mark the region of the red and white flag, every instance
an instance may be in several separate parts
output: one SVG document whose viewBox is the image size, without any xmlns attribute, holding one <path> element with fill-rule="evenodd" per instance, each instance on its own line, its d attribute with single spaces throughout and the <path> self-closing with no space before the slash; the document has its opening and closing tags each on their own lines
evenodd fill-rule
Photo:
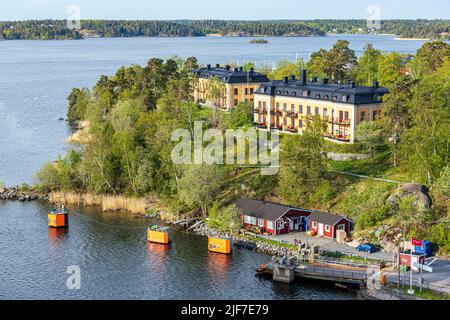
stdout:
<svg viewBox="0 0 450 320">
<path fill-rule="evenodd" d="M 419 240 L 415 238 L 412 238 L 412 245 L 421 247 L 422 245 L 422 240 Z"/>
</svg>

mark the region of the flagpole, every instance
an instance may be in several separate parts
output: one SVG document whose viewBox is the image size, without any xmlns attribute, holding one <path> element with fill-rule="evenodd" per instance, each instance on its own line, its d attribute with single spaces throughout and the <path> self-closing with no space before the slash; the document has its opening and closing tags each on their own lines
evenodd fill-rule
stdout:
<svg viewBox="0 0 450 320">
<path fill-rule="evenodd" d="M 413 294 L 413 290 L 412 286 L 413 280 L 413 263 L 412 258 L 413 258 L 412 254 L 413 250 L 412 252 L 412 248 L 411 246 L 410 255 L 410 294 Z M 411 238 L 411 245 L 413 245 L 413 238 Z"/>
</svg>

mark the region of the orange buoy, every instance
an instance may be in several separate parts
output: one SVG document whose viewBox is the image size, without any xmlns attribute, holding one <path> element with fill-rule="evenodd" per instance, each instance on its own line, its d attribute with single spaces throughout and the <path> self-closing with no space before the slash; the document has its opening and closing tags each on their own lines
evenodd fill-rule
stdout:
<svg viewBox="0 0 450 320">
<path fill-rule="evenodd" d="M 51 210 L 48 214 L 48 223 L 49 227 L 54 228 L 67 228 L 68 226 L 69 219 L 68 218 L 68 213 L 67 209 L 63 206 L 62 207 L 57 209 L 58 210 Z"/>
<path fill-rule="evenodd" d="M 170 227 L 164 227 L 156 225 L 152 225 L 148 227 L 147 234 L 147 238 L 149 242 L 153 242 L 163 244 L 169 244 L 172 240 L 172 231 Z"/>
<path fill-rule="evenodd" d="M 225 254 L 230 254 L 232 251 L 232 242 L 233 242 L 231 237 L 210 237 L 212 236 L 208 237 L 208 250 L 212 252 L 220 253 Z"/>
</svg>

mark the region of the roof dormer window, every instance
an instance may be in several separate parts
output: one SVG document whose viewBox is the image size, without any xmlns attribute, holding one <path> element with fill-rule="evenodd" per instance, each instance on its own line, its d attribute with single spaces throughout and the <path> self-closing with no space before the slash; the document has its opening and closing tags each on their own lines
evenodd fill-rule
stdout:
<svg viewBox="0 0 450 320">
<path fill-rule="evenodd" d="M 350 100 L 350 96 L 349 95 L 346 95 L 342 96 L 342 101 L 345 102 L 349 102 Z"/>
</svg>

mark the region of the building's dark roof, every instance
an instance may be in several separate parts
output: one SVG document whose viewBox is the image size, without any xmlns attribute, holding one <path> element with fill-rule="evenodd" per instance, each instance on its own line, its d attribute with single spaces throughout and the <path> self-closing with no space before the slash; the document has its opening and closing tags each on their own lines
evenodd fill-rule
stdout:
<svg viewBox="0 0 450 320">
<path fill-rule="evenodd" d="M 309 215 L 308 220 L 316 222 L 321 223 L 332 226 L 339 222 L 340 220 L 345 219 L 350 221 L 352 221 L 347 218 L 343 216 L 318 211 L 314 211 Z"/>
<path fill-rule="evenodd" d="M 209 65 L 203 68 L 193 69 L 193 73 L 195 73 L 198 77 L 203 78 L 210 79 L 208 78 L 218 77 L 222 82 L 227 83 L 261 83 L 268 82 L 269 80 L 266 75 L 256 72 L 252 69 L 247 72 L 243 71 L 243 67 L 237 68 L 232 68 L 229 66 L 221 67 L 216 65 L 216 67 L 212 67 Z"/>
<path fill-rule="evenodd" d="M 265 219 L 271 221 L 275 221 L 281 217 L 290 210 L 302 210 L 304 209 L 295 208 L 274 203 L 264 201 L 242 198 L 236 202 L 236 206 L 241 210 L 243 214 L 252 217 Z"/>
<path fill-rule="evenodd" d="M 366 104 L 380 102 L 383 95 L 388 93 L 388 89 L 379 86 L 376 80 L 373 86 L 357 86 L 355 82 L 348 82 L 345 84 L 331 84 L 325 79 L 320 82 L 316 79 L 309 81 L 306 80 L 306 72 L 302 71 L 301 79 L 296 79 L 292 77 L 289 79 L 271 81 L 264 84 L 254 92 L 258 94 L 277 96 L 288 96 L 316 100 L 329 101 L 337 103 L 356 104 Z"/>
</svg>

